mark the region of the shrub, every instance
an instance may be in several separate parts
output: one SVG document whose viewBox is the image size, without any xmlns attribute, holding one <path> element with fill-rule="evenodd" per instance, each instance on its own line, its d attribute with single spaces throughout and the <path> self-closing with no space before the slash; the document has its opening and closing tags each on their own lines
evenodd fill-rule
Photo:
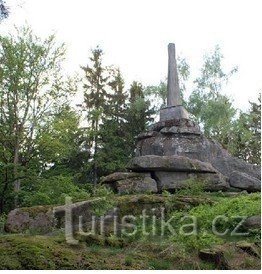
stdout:
<svg viewBox="0 0 262 274">
<path fill-rule="evenodd" d="M 72 177 L 68 176 L 69 177 L 63 176 L 54 176 L 47 179 L 42 179 L 38 184 L 36 190 L 32 192 L 26 191 L 22 191 L 20 194 L 21 206 L 49 205 L 50 204 L 64 204 L 66 195 L 72 197 L 73 201 L 77 201 L 86 199 L 90 197 L 89 193 L 83 190 L 73 183 Z"/>
<path fill-rule="evenodd" d="M 189 180 L 186 180 L 182 189 L 176 191 L 176 194 L 186 196 L 195 196 L 202 195 L 204 191 L 207 184 L 205 181 L 201 181 L 192 179 L 187 179 Z"/>
<path fill-rule="evenodd" d="M 200 205 L 190 210 L 188 214 L 195 216 L 198 221 L 198 225 L 206 229 L 212 229 L 212 222 L 217 216 L 222 215 L 228 218 L 228 221 L 226 222 L 221 219 L 221 221 L 218 220 L 217 223 L 218 227 L 222 229 L 233 229 L 239 222 L 239 218 L 233 218 L 239 216 L 248 217 L 256 215 L 259 215 L 261 211 L 260 200 L 260 193 L 256 193 L 248 195 L 243 195 L 233 198 L 229 198 L 231 199 L 226 198 L 217 203 L 212 206 L 205 204 Z"/>
<path fill-rule="evenodd" d="M 199 250 L 203 248 L 211 247 L 214 245 L 223 243 L 223 239 L 222 239 L 215 235 L 211 233 L 204 231 L 198 231 L 198 233 L 197 234 L 189 235 L 181 235 L 179 234 L 174 237 L 173 236 L 173 241 L 179 245 L 180 246 L 186 249 L 195 249 Z"/>
<path fill-rule="evenodd" d="M 3 215 L 0 215 L 0 235 L 4 233 L 4 229 L 7 217 L 5 214 L 1 214 Z"/>
<path fill-rule="evenodd" d="M 202 204 L 187 211 L 186 215 L 194 217 L 197 222 L 197 233 L 190 235 L 178 235 L 172 238 L 172 240 L 187 248 L 199 249 L 205 247 L 209 247 L 215 244 L 223 243 L 223 238 L 228 237 L 228 234 L 236 240 L 236 235 L 231 235 L 231 233 L 238 225 L 243 217 L 248 217 L 260 214 L 260 192 L 247 195 L 243 195 L 233 198 L 223 198 L 218 202 L 212 205 L 206 204 Z M 216 235 L 212 229 L 213 220 L 218 216 L 223 216 L 223 218 L 216 220 L 216 231 L 220 231 L 221 233 L 228 231 L 223 237 Z M 175 212 L 173 215 L 177 224 L 185 214 L 185 212 Z M 259 240 L 260 231 L 252 231 L 248 236 Z M 241 232 L 241 226 L 237 231 L 237 232 Z"/>
<path fill-rule="evenodd" d="M 114 195 L 113 192 L 104 186 L 100 185 L 97 186 L 97 187 L 93 189 L 92 193 L 92 197 L 98 197 L 103 199 L 96 201 L 95 200 L 92 204 L 92 212 L 97 216 L 101 216 L 105 214 L 108 210 L 112 209 L 115 205 Z"/>
</svg>

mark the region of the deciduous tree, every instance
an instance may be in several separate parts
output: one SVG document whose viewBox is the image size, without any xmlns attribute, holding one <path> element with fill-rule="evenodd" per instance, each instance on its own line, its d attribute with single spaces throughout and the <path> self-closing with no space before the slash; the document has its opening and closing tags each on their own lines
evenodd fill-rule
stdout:
<svg viewBox="0 0 262 274">
<path fill-rule="evenodd" d="M 0 36 L 0 43 L 0 133 L 0 139 L 1 147 L 0 151 L 1 179 L 1 199 L 3 200 L 7 190 L 12 183 L 15 194 L 20 191 L 21 181 L 28 169 L 33 159 L 39 156 L 37 146 L 38 133 L 41 128 L 59 108 L 63 106 L 69 93 L 60 74 L 61 66 L 65 51 L 64 45 L 57 46 L 53 34 L 44 40 L 36 37 L 28 27 L 18 29 L 16 36 Z"/>
</svg>

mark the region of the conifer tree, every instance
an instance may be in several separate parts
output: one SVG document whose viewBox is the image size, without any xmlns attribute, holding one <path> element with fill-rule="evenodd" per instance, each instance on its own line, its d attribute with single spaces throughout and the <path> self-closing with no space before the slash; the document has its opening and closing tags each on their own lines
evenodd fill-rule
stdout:
<svg viewBox="0 0 262 274">
<path fill-rule="evenodd" d="M 127 110 L 126 117 L 127 123 L 126 128 L 126 132 L 128 132 L 127 141 L 129 147 L 129 151 L 130 155 L 134 154 L 135 145 L 136 139 L 135 141 L 135 136 L 144 131 L 145 131 L 146 127 L 149 123 L 153 121 L 152 115 L 154 114 L 154 109 L 150 108 L 150 104 L 149 100 L 146 100 L 144 93 L 144 88 L 141 83 L 134 81 L 131 85 L 129 91 L 130 95 Z"/>
<path fill-rule="evenodd" d="M 108 99 L 105 115 L 103 117 L 103 121 L 99 131 L 98 165 L 99 172 L 99 176 L 103 176 L 115 171 L 123 170 L 128 158 L 126 147 L 126 136 L 125 127 L 126 119 L 125 121 L 126 105 L 127 95 L 124 89 L 124 82 L 123 78 L 119 69 L 111 69 L 111 75 L 110 80 L 108 84 L 111 89 L 109 94 L 107 95 Z"/>
<path fill-rule="evenodd" d="M 111 91 L 112 93 L 108 95 L 108 100 L 109 98 L 108 105 L 108 109 L 109 109 L 107 114 L 114 117 L 117 121 L 119 124 L 121 117 L 123 120 L 125 110 L 126 108 L 126 101 L 128 96 L 124 90 L 124 80 L 121 73 L 119 69 L 113 69 L 112 72 L 111 80 L 109 82 L 109 86 L 111 87 Z"/>
<path fill-rule="evenodd" d="M 103 66 L 102 61 L 103 52 L 98 46 L 91 51 L 91 55 L 90 60 L 91 65 L 88 65 L 82 68 L 85 74 L 84 85 L 84 102 L 85 108 L 87 112 L 87 119 L 89 123 L 90 131 L 90 147 L 92 148 L 93 160 L 93 164 L 92 168 L 93 172 L 93 180 L 95 185 L 98 181 L 97 168 L 97 161 L 98 141 L 99 127 L 105 108 L 107 97 L 107 93 L 106 89 L 108 81 L 107 69 Z"/>
</svg>

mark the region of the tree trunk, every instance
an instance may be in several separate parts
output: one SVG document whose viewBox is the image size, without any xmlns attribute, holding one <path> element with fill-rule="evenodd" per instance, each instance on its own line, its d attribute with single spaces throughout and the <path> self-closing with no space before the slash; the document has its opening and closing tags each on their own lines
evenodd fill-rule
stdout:
<svg viewBox="0 0 262 274">
<path fill-rule="evenodd" d="M 94 146 L 94 184 L 96 187 L 98 180 L 98 176 L 97 172 L 98 174 L 97 160 L 96 158 L 97 154 L 97 138 L 98 140 L 97 136 L 98 124 L 98 120 L 96 120 L 95 123 L 95 131 Z"/>
<path fill-rule="evenodd" d="M 15 194 L 14 201 L 14 206 L 17 207 L 18 205 L 18 193 L 20 190 L 20 179 L 18 179 L 19 176 L 18 172 L 19 156 L 19 139 L 17 136 L 16 138 L 14 152 L 14 159 L 13 163 L 14 165 L 13 173 L 14 177 L 14 190 Z"/>
</svg>

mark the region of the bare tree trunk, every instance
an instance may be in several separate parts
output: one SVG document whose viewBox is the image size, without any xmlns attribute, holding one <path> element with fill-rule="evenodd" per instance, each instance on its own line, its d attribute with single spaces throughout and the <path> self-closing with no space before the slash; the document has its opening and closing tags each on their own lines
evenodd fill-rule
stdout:
<svg viewBox="0 0 262 274">
<path fill-rule="evenodd" d="M 5 203 L 4 199 L 5 193 L 7 189 L 8 185 L 8 173 L 6 168 L 5 171 L 5 179 L 4 183 L 3 181 L 4 185 L 0 198 L 0 214 L 3 213 L 4 209 L 4 205 Z"/>
<path fill-rule="evenodd" d="M 97 138 L 98 140 L 97 135 L 98 125 L 98 121 L 95 121 L 95 133 L 94 144 L 95 142 L 94 147 L 94 184 L 96 187 L 98 180 L 98 174 L 97 159 L 96 160 L 97 152 Z"/>
<path fill-rule="evenodd" d="M 20 132 L 18 124 L 16 127 L 16 135 L 14 151 L 14 158 L 13 162 L 14 166 L 13 172 L 14 178 L 14 191 L 15 195 L 14 202 L 15 207 L 19 206 L 18 205 L 18 193 L 20 190 L 20 182 L 18 169 L 19 159 L 19 134 Z"/>
<path fill-rule="evenodd" d="M 14 204 L 16 208 L 18 205 L 18 193 L 20 190 L 20 180 L 15 178 L 18 178 L 18 150 L 17 152 L 15 148 L 14 168 L 14 172 L 13 170 L 15 180 L 14 183 L 14 191 L 15 193 Z"/>
</svg>

